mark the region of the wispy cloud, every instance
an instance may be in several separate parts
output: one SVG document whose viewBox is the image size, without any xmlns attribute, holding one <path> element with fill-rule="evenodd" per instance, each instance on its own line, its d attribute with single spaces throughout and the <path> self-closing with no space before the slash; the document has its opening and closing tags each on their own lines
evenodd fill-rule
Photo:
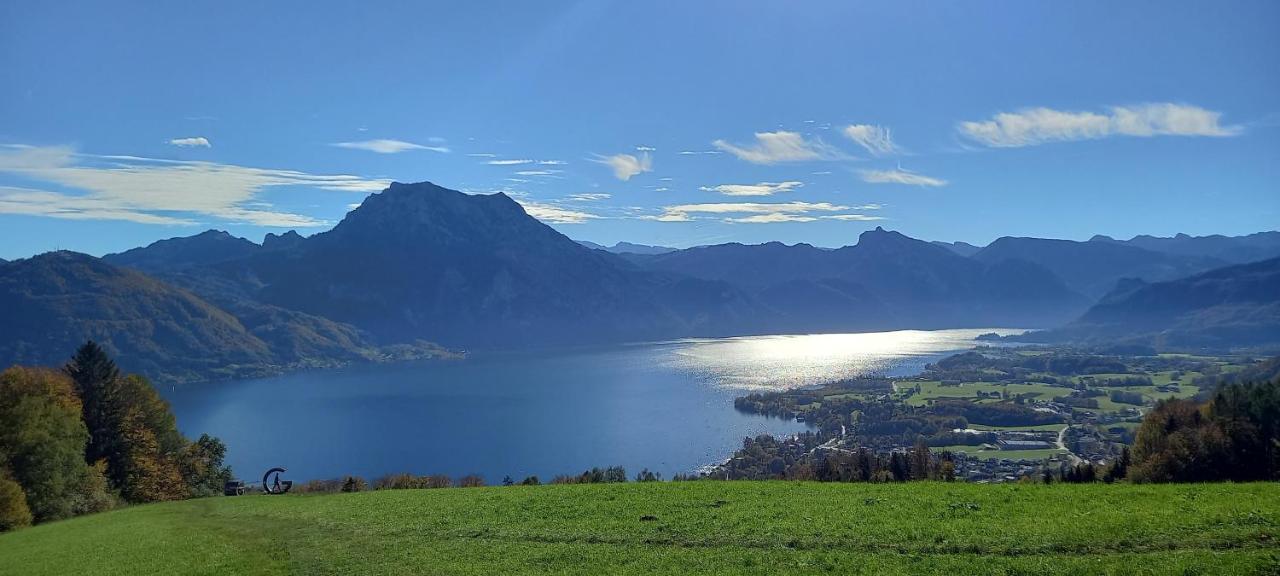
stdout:
<svg viewBox="0 0 1280 576">
<path fill-rule="evenodd" d="M 947 180 L 926 176 L 899 167 L 891 170 L 859 170 L 860 178 L 865 182 L 876 184 L 898 184 L 933 187 L 946 186 Z"/>
<path fill-rule="evenodd" d="M 493 158 L 498 155 L 491 153 L 469 153 L 465 155 L 471 157 L 476 157 Z"/>
<path fill-rule="evenodd" d="M 451 151 L 447 146 L 428 146 L 399 140 L 387 139 L 375 139 L 371 140 L 333 143 L 332 146 L 343 148 L 361 150 L 385 154 L 392 154 L 415 150 L 425 150 L 443 153 L 447 153 Z"/>
<path fill-rule="evenodd" d="M 1042 107 L 995 114 L 991 120 L 960 122 L 957 128 L 962 135 L 984 145 L 994 147 L 1019 147 L 1037 145 L 1048 142 L 1098 139 L 1113 136 L 1149 137 L 1154 136 L 1204 136 L 1221 137 L 1238 135 L 1243 132 L 1242 126 L 1224 126 L 1220 124 L 1221 113 L 1191 105 L 1170 103 L 1150 103 L 1131 106 L 1110 107 L 1105 113 L 1082 111 L 1065 111 Z"/>
<path fill-rule="evenodd" d="M 700 190 L 719 193 L 730 196 L 767 196 L 782 192 L 789 192 L 804 185 L 800 181 L 787 181 L 778 183 L 764 182 L 753 184 L 727 184 L 701 187 Z"/>
<path fill-rule="evenodd" d="M 0 212 L 36 214 L 59 218 L 124 220 L 155 224 L 190 224 L 192 216 L 209 216 L 229 222 L 274 227 L 324 226 L 327 222 L 306 215 L 273 210 L 256 196 L 271 187 L 304 186 L 337 191 L 367 193 L 382 190 L 390 183 L 386 180 L 372 180 L 350 175 L 322 175 L 290 170 L 264 169 L 209 162 L 176 161 L 128 156 L 106 156 L 79 154 L 69 147 L 6 146 L 0 149 L 0 171 L 79 192 L 7 188 L 0 196 Z"/>
<path fill-rule="evenodd" d="M 821 218 L 826 219 L 844 221 L 873 221 L 884 220 L 884 217 L 860 214 L 839 214 L 837 215 L 828 215 Z"/>
<path fill-rule="evenodd" d="M 664 207 L 661 214 L 639 216 L 643 219 L 670 222 L 687 222 L 697 219 L 699 214 L 722 215 L 734 215 L 724 221 L 762 223 L 772 221 L 784 221 L 776 214 L 789 215 L 796 217 L 785 221 L 812 221 L 797 218 L 808 218 L 810 213 L 837 212 L 848 210 L 849 206 L 837 205 L 825 202 L 814 203 L 802 202 L 770 203 L 742 203 L 706 203 L 673 205 Z M 751 216 L 762 216 L 750 220 Z"/>
<path fill-rule="evenodd" d="M 786 213 L 780 213 L 776 212 L 735 218 L 727 218 L 723 221 L 735 223 L 772 223 L 795 222 L 812 222 L 819 219 L 815 217 Z"/>
<path fill-rule="evenodd" d="M 583 223 L 589 220 L 601 218 L 601 216 L 584 211 L 566 208 L 552 204 L 541 203 L 518 199 L 517 201 L 524 209 L 526 213 L 535 218 L 544 222 L 563 224 L 574 224 Z"/>
<path fill-rule="evenodd" d="M 611 194 L 605 193 L 580 193 L 578 194 L 572 194 L 567 197 L 568 200 L 577 201 L 584 201 L 584 202 L 605 200 L 611 198 Z"/>
<path fill-rule="evenodd" d="M 487 161 L 486 164 L 499 166 L 512 165 L 519 165 L 532 164 L 534 161 L 530 159 L 496 159 Z"/>
<path fill-rule="evenodd" d="M 168 144 L 180 147 L 203 147 L 207 148 L 211 147 L 210 141 L 204 137 L 188 137 L 184 138 L 177 138 L 169 140 Z"/>
<path fill-rule="evenodd" d="M 658 150 L 654 147 L 641 145 L 635 146 L 635 151 L 648 152 L 652 152 Z"/>
<path fill-rule="evenodd" d="M 723 153 L 718 150 L 706 150 L 702 151 L 688 150 L 678 151 L 678 155 L 717 155 Z"/>
<path fill-rule="evenodd" d="M 845 136 L 858 144 L 874 156 L 882 156 L 899 152 L 898 146 L 893 142 L 890 130 L 888 128 L 876 125 L 861 124 L 847 125 L 842 131 Z"/>
<path fill-rule="evenodd" d="M 777 164 L 775 163 L 844 159 L 848 156 L 818 139 L 807 139 L 797 132 L 778 131 L 776 132 L 759 132 L 754 134 L 755 140 L 754 144 L 742 145 L 733 144 L 724 140 L 717 140 L 712 143 L 718 149 L 731 154 L 742 160 L 757 164 Z"/>
<path fill-rule="evenodd" d="M 639 156 L 628 154 L 617 154 L 610 156 L 597 155 L 592 161 L 610 166 L 616 178 L 625 181 L 638 174 L 652 171 L 652 161 L 648 152 L 642 152 Z"/>
<path fill-rule="evenodd" d="M 562 170 L 550 169 L 541 169 L 539 170 L 523 170 L 515 172 L 515 174 L 523 176 L 554 176 L 563 172 Z"/>
</svg>

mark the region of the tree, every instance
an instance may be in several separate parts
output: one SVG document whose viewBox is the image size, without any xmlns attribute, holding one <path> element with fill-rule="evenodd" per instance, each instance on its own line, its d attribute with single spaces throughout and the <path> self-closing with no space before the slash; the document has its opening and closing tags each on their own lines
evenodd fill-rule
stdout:
<svg viewBox="0 0 1280 576">
<path fill-rule="evenodd" d="M 1205 415 L 1199 406 L 1188 400 L 1173 399 L 1160 402 L 1144 419 L 1137 433 L 1133 447 L 1133 465 L 1129 471 L 1131 478 L 1137 482 L 1190 482 L 1214 480 L 1221 472 L 1218 468 L 1226 463 L 1226 438 Z"/>
<path fill-rule="evenodd" d="M 29 510 L 37 522 L 73 516 L 86 489 L 90 489 L 90 470 L 84 460 L 87 432 L 81 420 L 81 406 L 69 378 L 53 370 L 13 367 L 0 374 L 0 467 L 11 471 L 12 477 L 23 489 Z"/>
<path fill-rule="evenodd" d="M 911 452 L 910 473 L 911 479 L 920 480 L 930 479 L 931 457 L 930 451 L 923 437 L 917 438 Z"/>
<path fill-rule="evenodd" d="M 189 492 L 177 465 L 169 455 L 163 452 L 155 432 L 148 426 L 142 410 L 135 408 L 126 415 L 121 431 L 120 441 L 124 448 L 119 473 L 124 477 L 120 489 L 125 499 L 131 502 L 152 502 L 187 498 Z"/>
<path fill-rule="evenodd" d="M 231 469 L 223 464 L 226 452 L 226 446 L 217 438 L 202 433 L 199 439 L 189 444 L 181 451 L 178 464 L 189 494 L 194 497 L 212 496 L 222 493 L 225 484 L 232 479 Z"/>
<path fill-rule="evenodd" d="M 1131 453 L 1129 447 L 1124 446 L 1118 458 L 1109 465 L 1103 475 L 1103 482 L 1110 483 L 1123 479 L 1128 476 L 1128 471 L 1131 461 Z"/>
<path fill-rule="evenodd" d="M 0 533 L 31 525 L 33 521 L 33 516 L 27 504 L 27 499 L 21 486 L 9 476 L 6 471 L 0 470 Z"/>
<path fill-rule="evenodd" d="M 113 462 L 118 468 L 120 459 L 115 442 L 124 413 L 120 403 L 120 375 L 119 370 L 103 349 L 95 342 L 90 340 L 80 347 L 71 360 L 64 368 L 64 372 L 73 380 L 76 392 L 82 403 L 83 422 L 90 436 L 83 457 L 90 464 L 105 459 L 110 469 Z"/>
</svg>

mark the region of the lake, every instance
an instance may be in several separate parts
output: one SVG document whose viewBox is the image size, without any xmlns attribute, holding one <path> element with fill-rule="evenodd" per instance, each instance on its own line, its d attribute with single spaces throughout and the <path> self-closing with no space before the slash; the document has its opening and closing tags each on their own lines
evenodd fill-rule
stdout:
<svg viewBox="0 0 1280 576">
<path fill-rule="evenodd" d="M 973 338 L 984 332 L 1013 333 L 1017 330 L 984 329 L 695 339 L 556 351 L 474 354 L 464 360 L 357 366 L 338 370 L 301 372 L 269 378 L 191 385 L 165 391 L 184 433 L 193 438 L 204 432 L 220 437 L 228 446 L 228 462 L 242 479 L 255 480 L 269 467 L 284 466 L 295 481 L 356 474 L 371 479 L 390 473 L 483 475 L 489 483 L 536 474 L 545 481 L 557 474 L 577 473 L 593 466 L 623 465 L 631 475 L 645 466 L 668 477 L 727 459 L 745 436 L 791 434 L 805 429 L 802 424 L 740 413 L 733 409 L 733 399 L 750 391 L 792 388 L 863 375 L 905 376 L 918 372 L 926 363 L 975 345 Z"/>
</svg>

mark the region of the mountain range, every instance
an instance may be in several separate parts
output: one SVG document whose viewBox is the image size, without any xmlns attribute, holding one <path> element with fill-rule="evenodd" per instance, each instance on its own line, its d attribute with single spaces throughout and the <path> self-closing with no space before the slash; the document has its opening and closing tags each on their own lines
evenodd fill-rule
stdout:
<svg viewBox="0 0 1280 576">
<path fill-rule="evenodd" d="M 1263 261 L 1229 266 L 1170 281 L 1150 283 L 1139 280 L 1127 281 L 1108 294 L 1078 319 L 1059 329 L 1034 335 L 1034 340 L 1052 342 L 1131 342 L 1151 345 L 1159 349 L 1216 348 L 1280 344 L 1280 257 Z"/>
<path fill-rule="evenodd" d="M 1093 239 L 1087 242 L 1004 237 L 986 246 L 922 241 L 880 228 L 863 233 L 854 245 L 830 249 L 801 244 L 724 244 L 679 250 L 625 243 L 607 247 L 574 241 L 532 217 L 507 195 L 467 195 L 426 182 L 394 185 L 364 201 L 331 230 L 305 238 L 295 232 L 267 235 L 262 245 L 213 230 L 98 258 L 66 252 L 49 253 L 0 265 L 0 310 L 6 319 L 0 334 L 0 362 L 57 364 L 84 338 L 100 339 L 127 367 L 172 381 L 242 375 L 289 368 L 442 354 L 440 347 L 486 349 L 768 333 L 1005 326 L 1041 327 L 1068 326 L 1079 339 L 1153 337 L 1174 329 L 1186 334 L 1163 342 L 1221 345 L 1238 336 L 1265 340 L 1275 321 L 1275 296 L 1264 289 L 1231 289 L 1267 281 L 1263 272 L 1229 265 L 1238 260 L 1280 255 L 1280 234 L 1272 232 L 1240 237 Z M 1253 317 L 1260 328 L 1233 332 L 1230 326 L 1249 324 Z M 1171 287 L 1203 276 L 1192 288 Z M 1198 329 L 1219 335 L 1196 339 Z M 1178 318 L 1165 327 L 1158 317 Z M 1142 331 L 1122 333 L 1131 324 Z M 1181 300 L 1182 307 L 1159 306 Z"/>
</svg>

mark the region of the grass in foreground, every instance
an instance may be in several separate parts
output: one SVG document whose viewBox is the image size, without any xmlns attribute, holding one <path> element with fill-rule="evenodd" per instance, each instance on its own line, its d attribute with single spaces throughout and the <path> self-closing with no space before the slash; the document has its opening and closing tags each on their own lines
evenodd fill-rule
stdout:
<svg viewBox="0 0 1280 576">
<path fill-rule="evenodd" d="M 1280 572 L 1280 485 L 976 485 L 925 483 L 885 485 L 766 482 L 695 482 L 394 491 L 316 496 L 218 498 L 143 506 L 40 526 L 0 536 L 0 573 L 36 576 L 46 574 L 494 574 L 527 573 L 608 574 L 646 573 L 747 574 L 1251 574 Z"/>
</svg>

